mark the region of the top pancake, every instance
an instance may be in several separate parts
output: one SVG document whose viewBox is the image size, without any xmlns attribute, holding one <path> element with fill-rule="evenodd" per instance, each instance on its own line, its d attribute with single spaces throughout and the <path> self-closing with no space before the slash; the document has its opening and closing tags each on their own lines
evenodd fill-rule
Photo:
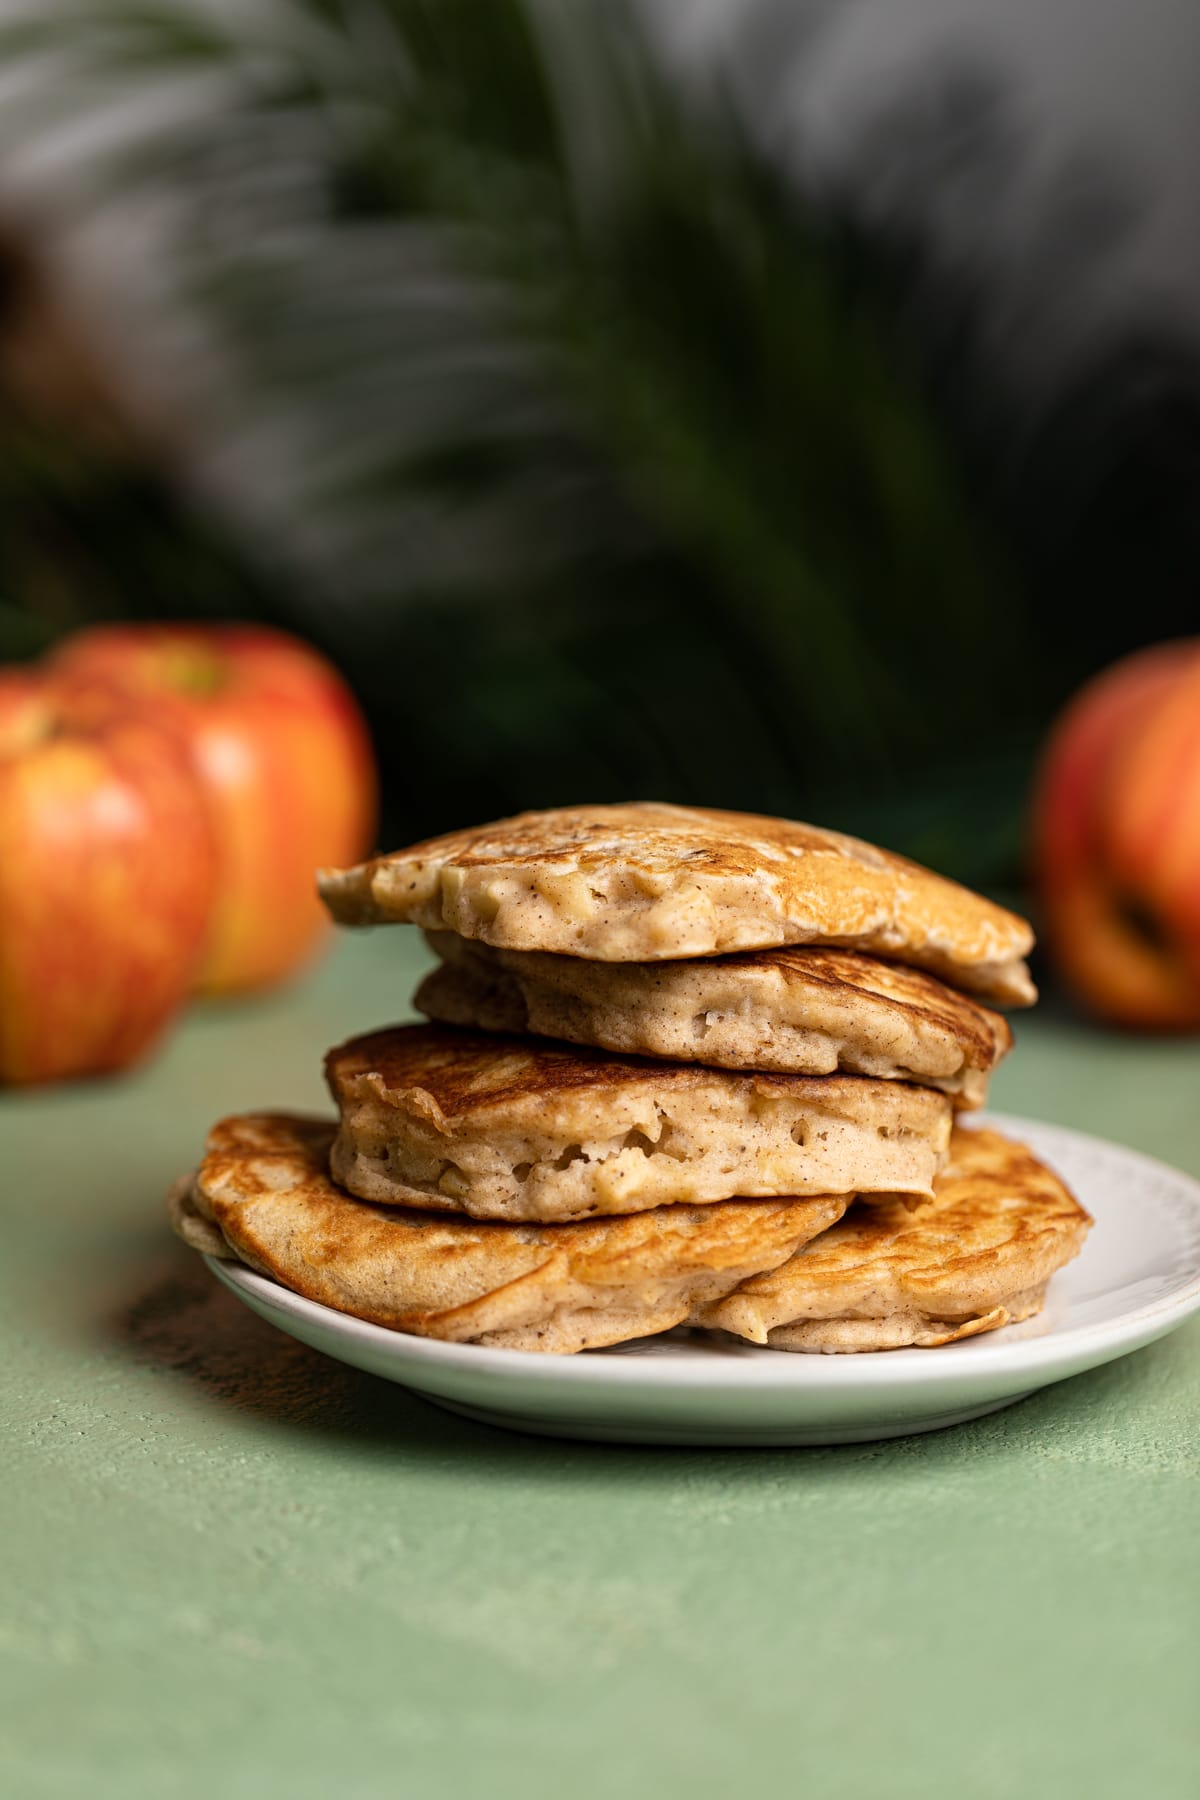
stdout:
<svg viewBox="0 0 1200 1800">
<path fill-rule="evenodd" d="M 403 922 L 452 931 L 500 948 L 551 952 L 607 962 L 643 962 L 809 943 L 849 946 L 915 965 L 998 1004 L 1028 1005 L 1037 997 L 1023 959 L 1034 941 L 1027 923 L 980 896 L 891 853 L 820 827 L 760 816 L 648 802 L 534 812 L 437 838 L 347 869 L 321 871 L 319 889 L 334 918 L 351 925 Z"/>
</svg>

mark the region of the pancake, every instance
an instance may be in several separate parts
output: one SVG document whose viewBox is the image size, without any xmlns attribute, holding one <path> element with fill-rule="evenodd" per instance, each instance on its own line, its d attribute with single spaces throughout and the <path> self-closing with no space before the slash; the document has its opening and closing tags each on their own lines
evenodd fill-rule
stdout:
<svg viewBox="0 0 1200 1800">
<path fill-rule="evenodd" d="M 951 1101 L 933 1090 L 861 1077 L 751 1074 L 617 1057 L 609 1052 L 428 1026 L 396 1027 L 362 1037 L 328 1053 L 325 1070 L 342 1119 L 330 1160 L 335 1180 L 365 1201 L 460 1211 L 481 1219 L 560 1220 L 628 1213 L 674 1203 L 711 1203 L 737 1196 L 896 1191 L 928 1196 L 950 1138 Z"/>
<path fill-rule="evenodd" d="M 1079 1252 L 1092 1220 L 1059 1179 L 1026 1148 L 991 1130 L 954 1130 L 948 1164 L 936 1180 L 931 1202 L 911 1209 L 900 1199 L 853 1207 L 842 1221 L 772 1272 L 752 1278 L 725 1299 L 695 1311 L 692 1322 L 785 1350 L 838 1352 L 939 1346 L 1029 1317 L 1041 1309 L 1049 1276 Z"/>
<path fill-rule="evenodd" d="M 761 951 L 677 962 L 613 964 L 551 954 L 500 950 L 442 931 L 428 938 L 443 963 L 424 980 L 416 996 L 417 1009 L 441 1023 L 507 1033 L 530 1033 L 620 1052 L 716 1067 L 808 1075 L 846 1073 L 919 1082 L 950 1094 L 960 1109 L 984 1104 L 991 1070 L 1012 1045 L 1011 1031 L 1002 1017 L 922 972 L 846 950 L 817 947 Z"/>
<path fill-rule="evenodd" d="M 513 950 L 550 952 L 608 962 L 660 961 L 811 942 L 855 948 L 927 969 L 947 982 L 1000 1004 L 1027 1005 L 1037 997 L 1023 959 L 1034 943 L 1029 925 L 1004 909 L 899 857 L 820 827 L 753 815 L 646 803 L 537 811 L 424 842 L 348 869 L 321 871 L 319 889 L 334 917 L 344 924 L 413 923 Z"/>
<path fill-rule="evenodd" d="M 213 1128 L 200 1168 L 173 1187 L 168 1203 L 177 1233 L 201 1252 L 239 1260 L 305 1297 L 379 1325 L 445 1340 L 563 1354 L 665 1331 L 754 1272 L 774 1266 L 843 1213 L 847 1198 L 740 1200 L 709 1207 L 673 1206 L 621 1219 L 538 1226 L 487 1223 L 367 1205 L 342 1194 L 327 1174 L 333 1124 L 277 1113 L 227 1119 Z"/>
</svg>

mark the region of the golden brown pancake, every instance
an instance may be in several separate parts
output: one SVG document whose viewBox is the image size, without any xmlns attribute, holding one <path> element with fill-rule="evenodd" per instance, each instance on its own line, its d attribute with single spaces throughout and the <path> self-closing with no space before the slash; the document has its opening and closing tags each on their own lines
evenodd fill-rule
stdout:
<svg viewBox="0 0 1200 1800">
<path fill-rule="evenodd" d="M 345 924 L 413 923 L 513 950 L 549 952 L 615 963 L 672 960 L 809 942 L 855 948 L 927 969 L 951 984 L 1000 1004 L 1025 1005 L 1036 997 L 1024 960 L 1034 940 L 1026 922 L 964 888 L 883 850 L 820 827 L 747 814 L 645 803 L 537 811 L 424 842 L 347 870 L 320 872 L 320 891 L 333 916 Z"/>
<path fill-rule="evenodd" d="M 842 1072 L 922 1083 L 949 1093 L 960 1109 L 984 1104 L 991 1070 L 1012 1045 L 1011 1031 L 1003 1017 L 920 971 L 847 950 L 816 947 L 760 951 L 676 962 L 604 963 L 552 954 L 502 950 L 443 931 L 428 936 L 443 963 L 426 978 L 416 996 L 417 1009 L 441 1023 L 510 1034 L 529 1033 L 615 1051 L 716 1067 L 814 1075 Z"/>
<path fill-rule="evenodd" d="M 485 1222 L 365 1204 L 342 1193 L 327 1174 L 333 1124 L 278 1113 L 229 1118 L 213 1128 L 200 1169 L 174 1186 L 169 1202 L 173 1225 L 185 1241 L 207 1254 L 235 1258 L 311 1300 L 383 1326 L 450 1341 L 550 1352 L 571 1352 L 665 1331 L 757 1270 L 772 1267 L 841 1215 L 847 1198 L 740 1200 L 707 1207 L 673 1206 L 624 1218 L 535 1226 Z"/>
<path fill-rule="evenodd" d="M 1061 1181 L 1026 1148 L 991 1130 L 954 1130 L 948 1164 L 935 1182 L 933 1201 L 913 1208 L 900 1199 L 853 1207 L 840 1222 L 773 1271 L 750 1279 L 726 1298 L 694 1311 L 692 1322 L 785 1350 L 834 1352 L 939 1346 L 1029 1317 L 1041 1309 L 1049 1277 L 1080 1250 L 1092 1220 Z"/>
<path fill-rule="evenodd" d="M 396 1027 L 353 1040 L 328 1054 L 325 1070 L 342 1119 L 330 1161 L 335 1180 L 366 1201 L 461 1211 L 482 1219 L 549 1220 L 627 1213 L 674 1203 L 711 1203 L 736 1196 L 891 1191 L 928 1195 L 949 1140 L 951 1109 L 948 1097 L 929 1089 L 853 1076 L 807 1077 L 745 1073 L 619 1057 L 603 1051 L 429 1026 Z"/>
</svg>

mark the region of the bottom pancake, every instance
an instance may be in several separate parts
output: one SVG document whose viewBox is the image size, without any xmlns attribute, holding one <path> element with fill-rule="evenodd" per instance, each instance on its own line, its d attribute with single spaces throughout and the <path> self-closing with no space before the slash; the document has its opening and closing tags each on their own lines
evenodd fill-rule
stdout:
<svg viewBox="0 0 1200 1800">
<path fill-rule="evenodd" d="M 185 1241 L 205 1253 L 235 1258 L 309 1299 L 380 1325 L 451 1341 L 561 1354 L 664 1332 L 757 1273 L 773 1268 L 841 1217 L 850 1199 L 845 1195 L 672 1205 L 624 1216 L 554 1224 L 514 1224 L 368 1204 L 342 1192 L 327 1173 L 335 1125 L 285 1114 L 253 1114 L 228 1119 L 213 1127 L 200 1168 L 174 1185 L 169 1200 L 172 1222 Z"/>
<path fill-rule="evenodd" d="M 775 1269 L 752 1278 L 724 1298 L 694 1310 L 691 1322 L 783 1350 L 833 1353 L 938 1346 L 1028 1318 L 1041 1309 L 1049 1276 L 1079 1252 L 1092 1221 L 1061 1181 L 1026 1148 L 991 1130 L 954 1130 L 948 1164 L 935 1180 L 933 1200 L 915 1206 L 907 1196 L 855 1205 L 841 1221 Z"/>
</svg>

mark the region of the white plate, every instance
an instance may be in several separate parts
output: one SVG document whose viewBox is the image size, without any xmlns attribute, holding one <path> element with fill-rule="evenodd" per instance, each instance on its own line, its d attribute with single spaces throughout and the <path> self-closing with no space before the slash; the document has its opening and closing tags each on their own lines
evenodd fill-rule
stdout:
<svg viewBox="0 0 1200 1800">
<path fill-rule="evenodd" d="M 1200 1308 L 1200 1182 L 1137 1153 L 1070 1130 L 997 1115 L 986 1121 L 1029 1144 L 1062 1175 L 1096 1219 L 1081 1255 L 1052 1280 L 1044 1314 L 1025 1323 L 934 1350 L 913 1349 L 845 1355 L 791 1354 L 680 1331 L 618 1347 L 562 1357 L 439 1342 L 372 1325 L 305 1299 L 240 1265 L 206 1258 L 218 1278 L 255 1312 L 299 1340 L 337 1359 L 404 1385 L 443 1406 L 485 1422 L 545 1435 L 667 1444 L 810 1445 L 873 1440 L 949 1426 L 1001 1408 L 1042 1387 L 1108 1362 L 1163 1336 Z"/>
</svg>

